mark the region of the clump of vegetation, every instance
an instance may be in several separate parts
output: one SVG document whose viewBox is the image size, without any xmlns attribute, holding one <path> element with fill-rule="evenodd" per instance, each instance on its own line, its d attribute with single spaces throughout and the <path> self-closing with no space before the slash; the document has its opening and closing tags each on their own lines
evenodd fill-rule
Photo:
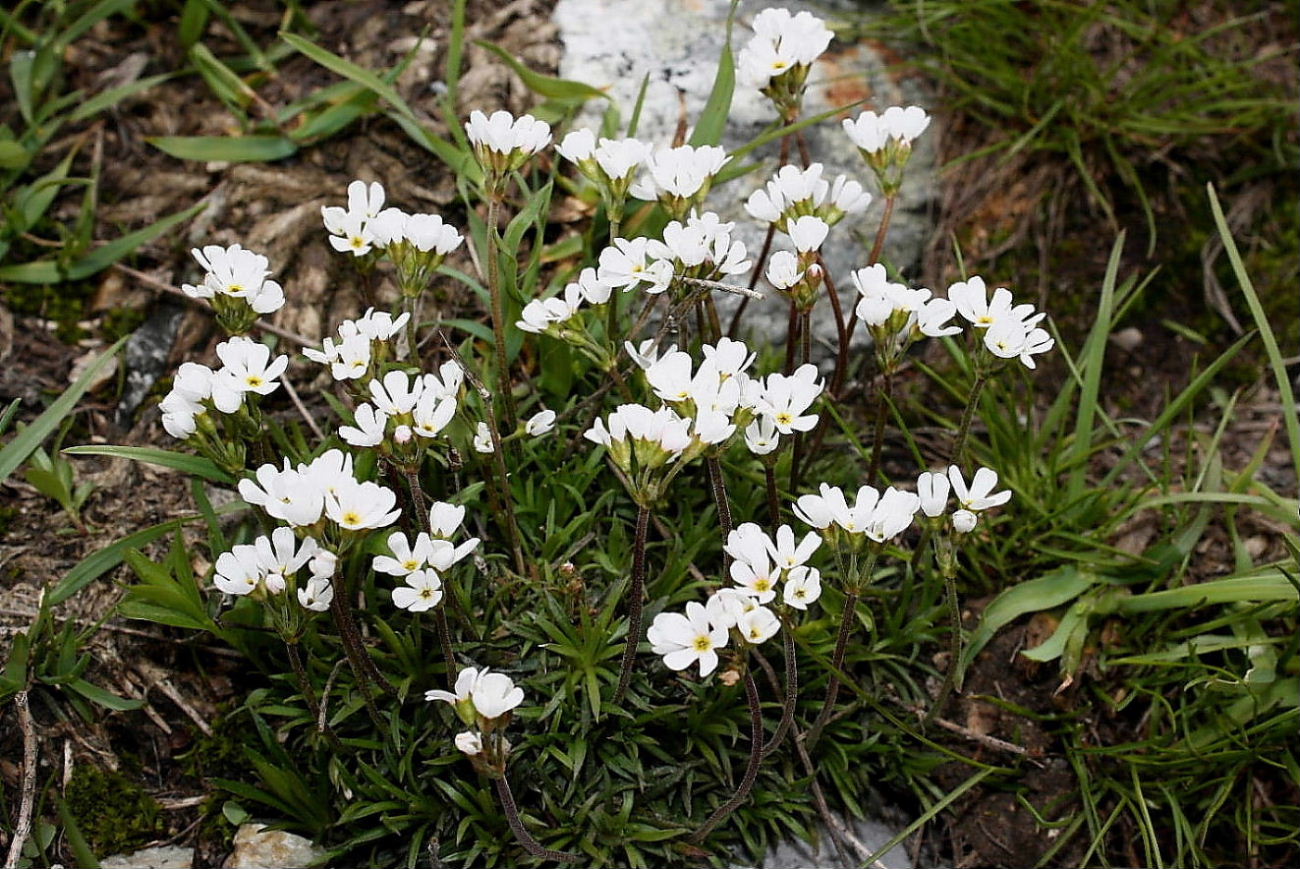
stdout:
<svg viewBox="0 0 1300 869">
<path fill-rule="evenodd" d="M 125 853 L 134 850 L 165 832 L 165 820 L 158 802 L 132 778 L 118 771 L 102 770 L 92 765 L 83 763 L 76 766 L 66 788 L 65 797 L 66 808 L 94 853 L 102 855 Z"/>
</svg>

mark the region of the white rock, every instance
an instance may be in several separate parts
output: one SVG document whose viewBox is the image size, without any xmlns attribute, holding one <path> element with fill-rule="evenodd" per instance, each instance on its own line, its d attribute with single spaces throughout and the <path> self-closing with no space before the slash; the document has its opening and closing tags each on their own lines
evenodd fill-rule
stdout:
<svg viewBox="0 0 1300 869">
<path fill-rule="evenodd" d="M 268 830 L 262 824 L 248 823 L 240 826 L 233 839 L 234 850 L 224 865 L 228 869 L 304 869 L 324 857 L 326 851 L 304 837 L 284 831 Z"/>
<path fill-rule="evenodd" d="M 99 864 L 104 869 L 192 869 L 193 848 L 171 845 L 146 848 L 126 855 L 116 855 L 102 859 Z"/>
<path fill-rule="evenodd" d="M 644 75 L 650 76 L 636 137 L 670 144 L 677 127 L 682 101 L 692 124 L 709 96 L 725 37 L 729 0 L 559 0 L 553 13 L 565 51 L 560 67 L 560 76 L 607 89 L 628 121 Z M 866 108 L 880 111 L 893 104 L 931 106 L 915 81 L 894 79 L 886 70 L 888 60 L 871 45 L 863 43 L 843 48 L 833 45 L 812 70 L 804 103 L 805 118 L 868 96 L 873 99 L 847 113 L 853 117 Z M 939 131 L 933 123 L 916 144 L 885 248 L 885 262 L 907 271 L 917 263 L 933 224 L 929 215 L 938 192 L 934 143 Z M 865 264 L 884 204 L 879 196 L 864 215 L 845 220 L 834 229 L 822 250 L 840 293 L 847 318 L 856 299 L 848 272 Z M 773 141 L 753 155 L 763 164 L 759 170 L 715 189 L 708 204 L 727 220 L 734 220 L 753 258 L 759 253 L 765 231 L 743 212 L 742 204 L 752 191 L 766 182 L 778 167 L 779 145 Z M 847 173 L 876 194 L 873 176 L 841 128 L 837 116 L 804 131 L 812 157 L 825 165 L 824 178 Z M 772 122 L 776 114 L 765 96 L 737 85 L 723 143 L 730 150 L 748 143 Z M 754 337 L 784 343 L 787 305 L 760 280 L 759 288 L 772 297 L 748 306 L 744 323 Z M 731 41 L 735 53 L 753 36 L 750 24 L 760 10 L 775 5 L 827 17 L 826 5 L 790 0 L 746 0 L 738 13 Z M 814 312 L 814 334 L 826 359 L 836 338 L 830 304 L 822 301 Z M 604 103 L 593 102 L 574 125 L 598 128 Z M 739 299 L 730 295 L 719 298 L 725 324 Z M 855 4 L 838 4 L 838 8 L 856 15 L 868 14 Z M 860 327 L 854 341 L 866 343 L 866 332 Z M 792 145 L 789 163 L 798 163 L 798 152 Z"/>
</svg>

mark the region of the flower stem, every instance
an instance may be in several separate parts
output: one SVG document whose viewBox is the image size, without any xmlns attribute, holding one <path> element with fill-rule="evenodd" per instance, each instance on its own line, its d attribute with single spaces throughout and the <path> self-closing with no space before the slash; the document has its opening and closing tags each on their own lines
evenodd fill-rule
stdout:
<svg viewBox="0 0 1300 869">
<path fill-rule="evenodd" d="M 734 523 L 720 459 L 716 456 L 710 456 L 705 459 L 711 489 L 717 510 L 724 544 L 734 527 Z"/>
<path fill-rule="evenodd" d="M 717 808 L 701 827 L 690 836 L 689 841 L 693 844 L 700 844 L 714 828 L 744 803 L 757 778 L 764 751 L 762 718 L 759 694 L 751 672 L 746 666 L 744 676 L 746 696 L 751 722 L 751 749 L 748 763 L 742 780 L 736 791 L 728 801 Z"/>
<path fill-rule="evenodd" d="M 876 396 L 875 409 L 875 425 L 872 450 L 866 480 L 868 485 L 875 486 L 881 465 L 881 455 L 883 450 L 885 430 L 889 407 L 889 400 L 892 387 L 892 371 L 887 368 L 884 372 L 881 387 Z"/>
<path fill-rule="evenodd" d="M 896 194 L 891 194 L 886 197 L 884 211 L 867 264 L 872 266 L 879 261 L 888 232 L 896 200 Z M 833 397 L 840 398 L 842 389 L 848 372 L 847 363 L 842 369 L 837 367 L 831 383 L 830 392 Z M 854 305 L 849 317 L 845 333 L 850 336 L 854 333 L 858 320 L 856 305 Z"/>
<path fill-rule="evenodd" d="M 325 721 L 302 659 L 297 642 L 284 641 L 290 664 L 300 691 L 311 715 L 313 720 L 318 722 L 318 729 L 324 734 L 332 749 L 339 752 L 347 751 L 333 730 Z"/>
<path fill-rule="evenodd" d="M 831 670 L 826 697 L 822 707 L 813 725 L 808 732 L 806 741 L 810 751 L 816 744 L 834 709 L 841 683 L 840 676 L 842 669 L 848 641 L 852 633 L 859 595 L 856 591 L 846 594 L 839 631 L 831 662 Z"/>
<path fill-rule="evenodd" d="M 785 696 L 781 719 L 773 736 L 763 748 L 764 756 L 776 750 L 782 742 L 793 724 L 795 709 L 798 697 L 798 680 L 797 655 L 792 622 L 784 613 L 781 617 L 785 660 Z"/>
<path fill-rule="evenodd" d="M 951 624 L 949 655 L 950 657 L 943 681 L 934 702 L 923 720 L 927 725 L 933 721 L 947 701 L 949 696 L 954 689 L 960 691 L 962 681 L 960 671 L 963 646 L 961 614 L 955 577 L 944 577 L 945 589 Z"/>
<path fill-rule="evenodd" d="M 646 553 L 650 510 L 648 506 L 639 506 L 635 535 L 631 584 L 629 591 L 628 612 L 629 624 L 626 644 L 621 664 L 620 677 L 614 700 L 616 704 L 622 701 L 630 683 L 636 651 L 640 641 L 642 614 L 642 610 L 646 568 Z"/>
<path fill-rule="evenodd" d="M 953 464 L 961 464 L 963 453 L 969 434 L 982 390 L 987 380 L 986 374 L 981 370 L 976 376 L 960 425 L 957 437 L 954 446 L 951 460 Z"/>
<path fill-rule="evenodd" d="M 435 622 L 445 666 L 445 676 L 449 686 L 454 686 L 458 673 L 458 669 L 452 648 L 450 631 L 446 615 L 446 605 L 439 605 L 435 611 Z M 423 532 L 430 533 L 429 514 L 417 471 L 407 469 L 406 476 L 412 499 L 412 506 L 417 515 L 418 527 Z M 449 587 L 443 590 L 444 601 L 451 597 L 451 593 Z"/>
<path fill-rule="evenodd" d="M 781 518 L 779 497 L 774 464 L 764 463 L 764 469 L 769 516 L 770 529 L 774 534 L 781 524 Z"/>
<path fill-rule="evenodd" d="M 488 243 L 487 248 L 488 257 L 487 272 L 491 302 L 496 364 L 498 371 L 498 390 L 502 403 L 503 415 L 508 429 L 512 431 L 516 428 L 517 418 L 512 391 L 506 349 L 504 299 L 500 284 L 498 254 L 499 241 L 497 233 L 499 198 L 496 194 L 490 194 L 488 198 L 486 229 Z"/>
<path fill-rule="evenodd" d="M 554 862 L 574 864 L 581 862 L 581 858 L 575 855 L 546 848 L 536 841 L 523 824 L 509 784 L 503 773 L 493 781 L 509 826 L 521 846 L 531 855 L 539 859 Z"/>
<path fill-rule="evenodd" d="M 351 592 L 345 581 L 340 581 L 340 588 L 331 601 L 330 608 L 338 628 L 347 659 L 357 681 L 357 687 L 361 694 L 372 723 L 383 733 L 388 729 L 379 713 L 370 690 L 371 680 L 378 673 L 361 643 L 348 601 Z M 382 684 L 390 691 L 395 692 L 384 680 Z"/>
</svg>

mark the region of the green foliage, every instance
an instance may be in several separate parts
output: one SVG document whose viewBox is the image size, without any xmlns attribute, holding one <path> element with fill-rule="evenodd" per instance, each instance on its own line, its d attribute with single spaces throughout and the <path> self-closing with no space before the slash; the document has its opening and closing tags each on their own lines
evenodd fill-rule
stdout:
<svg viewBox="0 0 1300 869">
<path fill-rule="evenodd" d="M 74 769 L 65 791 L 65 808 L 93 852 L 105 855 L 127 853 L 156 838 L 165 831 L 165 822 L 161 808 L 155 799 L 130 777 L 120 772 L 103 770 L 87 764 L 79 764 Z"/>
</svg>

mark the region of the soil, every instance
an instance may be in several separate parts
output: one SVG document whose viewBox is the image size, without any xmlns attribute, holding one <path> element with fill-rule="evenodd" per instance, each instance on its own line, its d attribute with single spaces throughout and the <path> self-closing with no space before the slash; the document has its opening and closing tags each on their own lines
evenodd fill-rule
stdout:
<svg viewBox="0 0 1300 869">
<path fill-rule="evenodd" d="M 116 311 L 134 310 L 147 319 L 176 301 L 160 297 L 154 282 L 173 287 L 198 276 L 186 252 L 191 245 L 239 243 L 269 255 L 289 300 L 274 324 L 314 341 L 360 305 L 351 270 L 330 251 L 319 229 L 319 207 L 341 201 L 352 178 L 382 180 L 393 202 L 407 209 L 431 209 L 462 225 L 464 216 L 452 174 L 387 119 L 372 117 L 288 160 L 272 164 L 187 164 L 148 145 L 151 135 L 225 135 L 231 115 L 197 78 L 185 77 L 162 84 L 93 125 L 69 129 L 45 159 L 55 161 L 81 137 L 91 137 L 74 170 L 89 173 L 92 161 L 102 170 L 96 237 L 106 239 L 202 201 L 208 207 L 186 228 L 186 235 L 149 244 L 128 261 L 154 283 L 111 269 L 91 286 L 79 343 L 57 340 L 60 327 L 47 310 L 15 314 L 0 300 L 0 404 L 22 397 L 20 420 L 29 420 L 73 378 L 75 368 L 105 346 L 104 327 Z M 244 679 L 237 658 L 170 632 L 111 617 L 89 642 L 95 661 L 86 677 L 123 696 L 147 701 L 142 713 L 108 715 L 87 726 L 68 709 L 37 708 L 46 746 L 41 773 L 68 777 L 77 763 L 126 769 L 146 783 L 166 812 L 166 841 L 195 844 L 197 865 L 220 865 L 223 842 L 210 834 L 200 802 L 209 793 L 184 757 Z M 180 474 L 121 460 L 76 459 L 78 478 L 95 483 L 80 532 L 59 508 L 17 477 L 0 486 L 0 636 L 7 639 L 30 624 L 42 590 L 81 559 L 130 532 L 194 511 L 194 502 Z M 1058 812 L 1075 781 L 1055 738 L 1036 718 L 1011 712 L 1010 705 L 1048 716 L 1061 708 L 1055 669 L 1011 666 L 1018 649 L 1034 643 L 1035 624 L 1027 621 L 1001 633 L 973 664 L 965 691 L 943 714 L 966 733 L 943 732 L 935 738 L 960 752 L 1007 764 L 1007 754 L 982 736 L 1019 746 L 1019 794 L 1045 816 Z M 318 44 L 367 68 L 387 68 L 412 55 L 396 87 L 437 133 L 438 91 L 449 25 L 447 0 L 358 3 L 304 2 Z M 956 866 L 1032 866 L 1053 842 L 1014 793 L 978 786 L 965 795 L 942 824 L 930 826 L 928 848 Z M 987 188 L 971 193 L 964 175 L 947 175 L 944 220 L 967 229 L 969 262 L 990 262 L 1028 235 L 1043 194 L 1066 183 L 1050 165 L 1022 163 L 1006 171 L 1018 176 L 995 200 Z M 137 25 L 115 19 L 76 43 L 67 60 L 71 86 L 94 90 L 185 65 L 169 24 Z M 1153 319 L 1130 346 L 1111 348 L 1115 371 L 1106 400 L 1116 413 L 1151 418 L 1170 390 L 1185 382 L 1201 346 Z M 470 0 L 470 39 L 494 40 L 535 70 L 554 73 L 560 51 L 547 0 Z M 117 405 L 119 372 L 91 392 L 78 411 L 67 442 L 168 445 L 151 404 L 122 420 Z M 472 108 L 526 110 L 535 100 L 516 77 L 486 51 L 470 44 L 460 85 L 460 114 Z M 1224 467 L 1244 467 L 1263 438 L 1276 432 L 1280 407 L 1276 394 L 1263 387 L 1248 390 L 1223 441 Z M 1040 270 L 1040 296 L 1093 292 L 1109 250 L 1082 246 L 1078 258 Z M 292 56 L 258 90 L 270 106 L 282 106 L 337 79 L 304 57 Z M 184 360 L 210 358 L 218 335 L 207 313 L 188 307 L 168 351 L 167 372 Z M 119 568 L 64 604 L 60 616 L 90 627 L 112 610 L 127 572 Z M 281 23 L 280 3 L 236 3 L 235 16 L 259 44 L 270 44 Z M 1280 492 L 1295 492 L 1296 476 L 1280 439 L 1267 453 L 1258 477 Z M 1220 528 L 1207 535 L 1197 568 L 1212 576 L 1232 569 L 1232 542 Z M 1259 561 L 1281 557 L 1283 528 L 1253 518 L 1244 528 Z M 8 793 L 18 782 L 16 735 L 8 726 L 0 734 L 0 776 Z M 215 21 L 205 42 L 220 58 L 241 52 L 233 36 Z M 952 763 L 936 771 L 936 782 L 950 790 L 969 776 L 969 768 Z M 1010 222 L 983 237 L 976 228 L 995 210 Z M 57 205 L 59 220 L 74 220 L 80 197 L 71 195 Z M 1053 859 L 1057 865 L 1077 865 L 1083 846 L 1073 844 Z M 442 300 L 477 317 L 477 302 L 466 294 Z M 1042 247 L 1080 229 L 1048 222 L 1056 236 L 1036 239 Z M 937 257 L 927 269 L 931 286 L 947 285 Z M 1140 550 L 1145 530 L 1138 523 L 1126 543 Z M 907 397 L 919 382 L 905 375 L 896 392 Z M 1086 329 L 1086 304 L 1066 332 Z M 969 627 L 986 601 L 968 604 Z M 1049 382 L 1067 375 L 1060 365 L 1045 372 Z M 10 103 L 7 81 L 0 83 L 0 104 Z M 1143 267 L 1142 258 L 1132 254 L 1126 265 Z M 1160 316 L 1179 321 L 1177 308 Z M 471 271 L 468 259 L 451 264 Z"/>
</svg>

